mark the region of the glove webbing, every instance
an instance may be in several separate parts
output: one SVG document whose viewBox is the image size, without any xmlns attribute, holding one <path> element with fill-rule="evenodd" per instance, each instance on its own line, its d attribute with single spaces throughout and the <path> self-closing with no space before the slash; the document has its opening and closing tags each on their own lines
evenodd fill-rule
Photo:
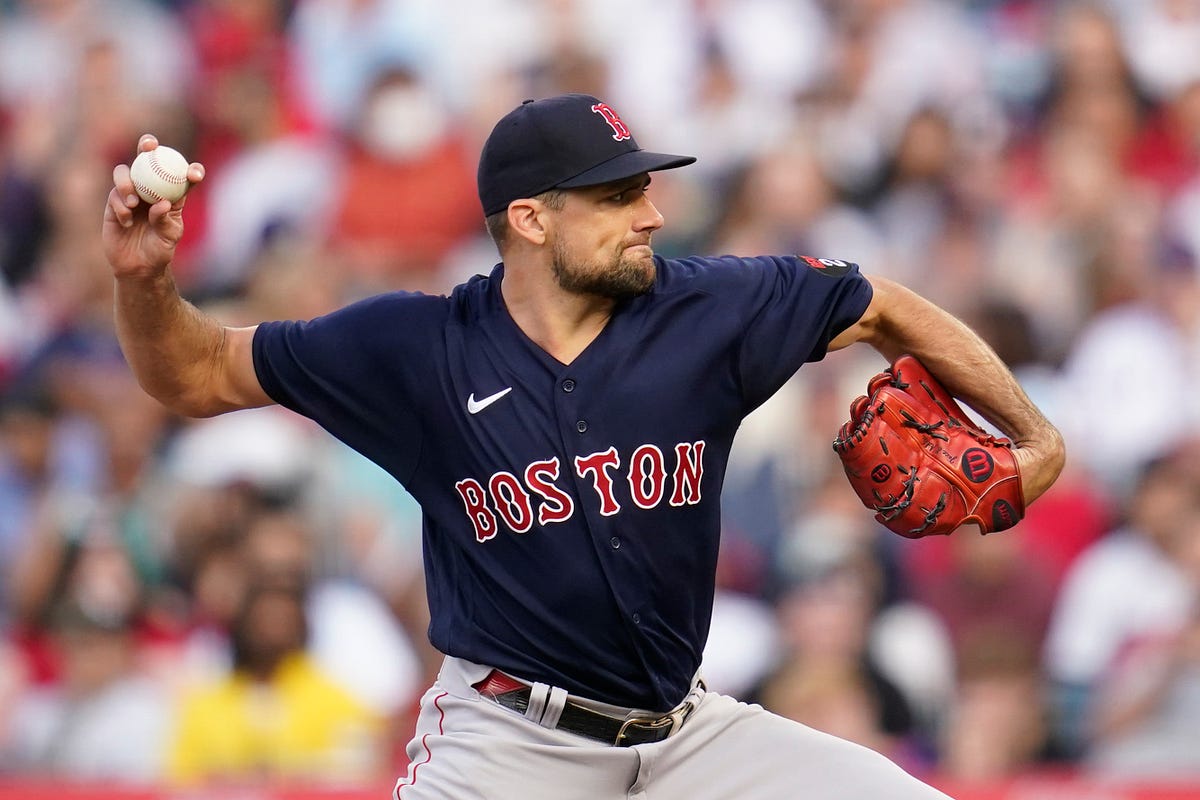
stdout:
<svg viewBox="0 0 1200 800">
<path fill-rule="evenodd" d="M 942 419 L 935 423 L 922 423 L 914 418 L 906 411 L 901 409 L 901 415 L 905 418 L 902 426 L 913 428 L 919 432 L 944 441 L 949 441 L 949 436 L 937 431 L 944 423 Z"/>
<path fill-rule="evenodd" d="M 922 380 L 920 384 L 930 398 L 946 416 L 949 424 L 954 426 L 963 427 L 963 423 L 958 420 L 941 400 L 936 395 L 926 382 Z"/>
<path fill-rule="evenodd" d="M 920 386 L 944 414 L 949 425 L 960 427 L 964 427 L 963 423 L 957 419 L 947 406 L 940 400 L 935 392 L 931 389 L 926 381 L 922 379 L 918 381 Z M 911 384 L 903 381 L 900 370 L 896 370 L 890 383 L 892 387 L 902 390 L 906 390 L 910 388 Z"/>
<path fill-rule="evenodd" d="M 916 473 L 915 465 L 908 468 L 896 467 L 900 472 L 908 477 L 902 482 L 903 492 L 900 498 L 890 494 L 886 501 L 876 489 L 872 491 L 877 502 L 873 509 L 882 515 L 884 523 L 890 521 L 899 516 L 911 505 L 915 490 L 915 484 L 920 480 Z M 926 515 L 922 525 L 909 531 L 909 535 L 915 535 L 936 524 L 940 515 L 946 508 L 947 492 L 942 492 L 933 508 L 921 507 Z"/>
<path fill-rule="evenodd" d="M 853 444 L 860 444 L 875 416 L 875 412 L 869 408 L 864 410 L 859 421 L 851 431 L 844 438 L 840 436 L 836 437 L 833 443 L 834 451 L 841 453 L 853 446 L 851 440 L 853 440 Z M 883 406 L 878 409 L 882 412 Z M 884 444 L 884 450 L 886 455 L 886 448 Z"/>
<path fill-rule="evenodd" d="M 915 492 L 915 485 L 920 479 L 917 475 L 915 464 L 907 468 L 898 465 L 897 469 L 907 477 L 902 483 L 903 490 L 900 496 L 890 495 L 885 499 L 878 490 L 872 490 L 876 503 L 873 509 L 881 515 L 885 523 L 898 517 L 911 506 Z M 860 443 L 876 414 L 884 414 L 886 406 L 883 402 L 874 409 L 865 409 L 860 420 L 847 440 L 835 440 L 835 449 L 841 451 L 850 445 L 850 439 Z M 920 433 L 948 442 L 950 438 L 939 430 L 948 421 L 942 420 L 932 423 L 922 423 L 902 408 L 900 412 L 904 418 L 902 425 L 916 430 Z M 937 524 L 939 516 L 946 508 L 947 492 L 942 492 L 933 508 L 920 507 L 926 515 L 921 526 L 909 530 L 909 534 L 914 536 Z M 951 425 L 962 426 L 939 401 L 938 406 L 945 411 Z M 908 388 L 909 384 L 901 382 L 897 373 L 892 383 L 895 388 L 902 389 Z M 880 445 L 884 455 L 888 454 L 886 443 L 881 437 Z"/>
<path fill-rule="evenodd" d="M 897 470 L 908 477 L 902 482 L 902 493 L 899 497 L 889 494 L 886 500 L 877 489 L 871 489 L 877 503 L 873 508 L 882 515 L 885 522 L 894 519 L 904 512 L 912 503 L 915 490 L 915 484 L 920 480 L 916 473 L 915 465 L 908 468 L 898 465 Z"/>
<path fill-rule="evenodd" d="M 853 439 L 856 443 L 860 443 L 876 414 L 884 413 L 886 406 L 881 402 L 875 411 L 868 409 L 864 411 L 860 420 L 846 440 L 838 439 L 834 442 L 835 450 L 842 451 L 849 443 L 848 439 Z M 946 423 L 944 419 L 934 423 L 922 423 L 905 410 L 901 409 L 901 414 L 904 418 L 902 425 L 916 430 L 920 433 L 948 442 L 950 437 L 936 430 Z M 881 439 L 880 443 L 885 455 L 889 454 L 886 445 Z"/>
<path fill-rule="evenodd" d="M 927 514 L 921 527 L 910 529 L 909 533 L 915 535 L 936 524 L 939 516 L 946 509 L 947 492 L 942 492 L 939 496 L 938 501 L 932 509 L 923 507 L 920 508 Z"/>
<path fill-rule="evenodd" d="M 915 490 L 915 483 L 920 480 L 917 476 L 914 464 L 907 469 L 898 467 L 900 471 L 908 477 L 902 482 L 903 494 L 899 498 L 889 495 L 886 502 L 877 490 L 872 491 L 878 503 L 875 507 L 876 511 L 883 515 L 884 521 L 890 521 L 900 515 L 911 505 Z M 899 413 L 904 417 L 903 426 L 915 429 L 920 433 L 948 442 L 950 438 L 938 430 L 946 421 L 940 420 L 934 423 L 922 423 L 902 408 Z M 910 535 L 915 535 L 937 524 L 938 517 L 946 508 L 947 492 L 942 492 L 933 508 L 921 507 L 926 515 L 922 525 L 909 531 Z M 893 387 L 901 389 L 907 388 L 908 384 L 901 384 L 898 379 L 893 382 Z M 880 403 L 876 412 L 882 414 L 885 410 L 885 404 Z M 887 452 L 885 443 L 881 439 L 880 444 L 886 456 Z M 959 424 L 948 412 L 947 413 L 953 424 Z"/>
</svg>

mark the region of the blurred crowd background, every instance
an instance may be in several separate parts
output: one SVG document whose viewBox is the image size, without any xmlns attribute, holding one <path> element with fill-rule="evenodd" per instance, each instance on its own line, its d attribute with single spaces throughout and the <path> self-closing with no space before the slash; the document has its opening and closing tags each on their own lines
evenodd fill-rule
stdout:
<svg viewBox="0 0 1200 800">
<path fill-rule="evenodd" d="M 495 121 L 522 100 L 570 90 L 597 94 L 617 109 L 644 147 L 699 155 L 697 165 L 656 178 L 650 194 L 668 221 L 654 242 L 662 255 L 790 253 L 845 259 L 909 285 L 967 320 L 993 344 L 1069 441 L 1066 474 L 1014 532 L 909 541 L 884 531 L 851 493 L 828 443 L 881 360 L 871 351 L 844 350 L 805 370 L 744 425 L 727 482 L 720 587 L 705 669 L 710 686 L 884 752 L 915 772 L 981 782 L 1048 768 L 1099 776 L 1200 778 L 1200 392 L 1200 0 L 132 0 L 0 0 L 0 773 L 154 784 L 233 784 L 269 780 L 388 785 L 401 770 L 417 700 L 439 664 L 426 641 L 418 508 L 385 474 L 301 418 L 270 408 L 203 421 L 175 418 L 138 390 L 117 347 L 98 227 L 114 164 L 130 161 L 143 131 L 206 165 L 208 178 L 186 201 L 187 234 L 173 269 L 184 295 L 228 324 L 315 316 L 373 292 L 405 289 L 440 293 L 496 262 L 473 188 L 477 149 Z"/>
</svg>

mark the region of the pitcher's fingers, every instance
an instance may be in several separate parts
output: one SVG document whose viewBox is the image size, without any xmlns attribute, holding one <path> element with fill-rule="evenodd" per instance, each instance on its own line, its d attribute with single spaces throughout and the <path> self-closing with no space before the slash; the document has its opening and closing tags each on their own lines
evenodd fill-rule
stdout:
<svg viewBox="0 0 1200 800">
<path fill-rule="evenodd" d="M 147 133 L 140 136 L 138 143 L 137 150 L 139 153 L 153 149 L 157 147 L 159 143 L 156 136 L 152 134 Z"/>
<path fill-rule="evenodd" d="M 130 208 L 136 207 L 139 202 L 139 198 L 134 188 L 130 175 L 129 165 L 119 164 L 113 168 L 113 183 L 116 190 L 123 199 L 124 203 Z"/>
<path fill-rule="evenodd" d="M 165 198 L 151 205 L 148 210 L 148 219 L 151 226 L 158 226 L 164 216 L 175 208 L 179 207 L 184 203 L 182 199 L 174 205 Z"/>
<path fill-rule="evenodd" d="M 186 202 L 187 196 L 195 185 L 203 181 L 205 174 L 205 169 L 202 163 L 196 162 L 192 162 L 188 167 L 187 173 L 188 185 L 183 196 L 170 207 L 174 210 L 179 210 L 183 208 Z"/>
<path fill-rule="evenodd" d="M 133 212 L 127 203 L 127 199 L 123 197 L 119 189 L 114 187 L 110 192 L 107 198 L 106 205 L 106 217 L 110 216 L 114 219 L 123 227 L 131 227 L 133 220 Z"/>
<path fill-rule="evenodd" d="M 188 191 L 191 191 L 192 186 L 196 186 L 199 182 L 204 180 L 204 176 L 205 172 L 203 164 L 197 161 L 194 161 L 187 166 L 187 173 Z"/>
</svg>

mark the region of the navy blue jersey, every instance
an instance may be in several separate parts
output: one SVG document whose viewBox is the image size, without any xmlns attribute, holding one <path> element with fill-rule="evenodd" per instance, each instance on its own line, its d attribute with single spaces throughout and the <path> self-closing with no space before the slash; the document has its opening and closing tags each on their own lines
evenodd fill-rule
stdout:
<svg viewBox="0 0 1200 800">
<path fill-rule="evenodd" d="M 720 527 L 720 494 L 730 448 L 741 420 L 777 390 L 804 362 L 822 359 L 831 339 L 860 318 L 871 297 L 870 285 L 852 263 L 794 257 L 656 259 L 657 277 L 651 293 L 620 303 L 601 334 L 569 366 L 560 363 L 527 338 L 510 317 L 500 294 L 503 265 L 456 288 L 448 298 L 396 292 L 368 299 L 312 321 L 263 323 L 254 337 L 254 364 L 263 388 L 277 402 L 312 419 L 391 473 L 421 504 L 424 514 L 423 545 L 431 615 L 430 640 L 440 651 L 610 703 L 662 711 L 682 699 L 698 666 L 709 628 Z"/>
</svg>

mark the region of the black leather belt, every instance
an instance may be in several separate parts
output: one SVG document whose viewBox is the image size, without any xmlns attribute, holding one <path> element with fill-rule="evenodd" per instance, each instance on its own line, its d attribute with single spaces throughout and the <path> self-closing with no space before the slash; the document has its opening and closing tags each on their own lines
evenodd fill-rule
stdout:
<svg viewBox="0 0 1200 800">
<path fill-rule="evenodd" d="M 585 737 L 610 745 L 622 747 L 659 742 L 674 734 L 697 707 L 691 697 L 670 713 L 657 717 L 614 717 L 573 702 L 568 697 L 554 728 Z M 486 678 L 473 686 L 482 696 L 512 710 L 524 714 L 529 706 L 532 690 L 530 686 L 494 669 Z"/>
</svg>

